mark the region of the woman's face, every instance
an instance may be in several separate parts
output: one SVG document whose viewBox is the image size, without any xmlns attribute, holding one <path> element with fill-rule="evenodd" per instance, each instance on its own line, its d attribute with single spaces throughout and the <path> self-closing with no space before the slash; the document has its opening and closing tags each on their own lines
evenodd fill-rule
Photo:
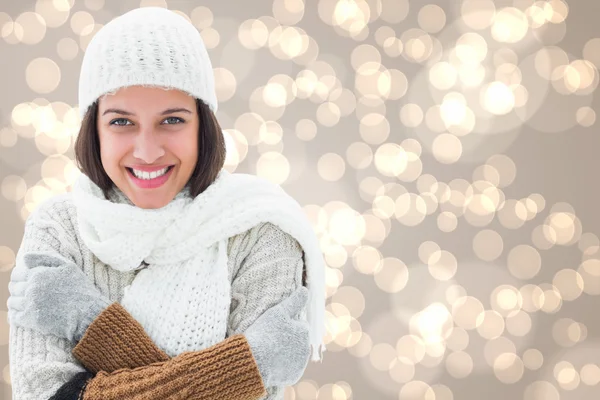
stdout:
<svg viewBox="0 0 600 400">
<path fill-rule="evenodd" d="M 167 205 L 186 184 L 191 176 L 197 162 L 199 121 L 194 98 L 179 90 L 166 90 L 162 88 L 133 86 L 120 89 L 114 94 L 105 95 L 99 99 L 97 126 L 100 144 L 102 165 L 112 181 L 136 206 L 147 209 L 159 208 Z"/>
</svg>

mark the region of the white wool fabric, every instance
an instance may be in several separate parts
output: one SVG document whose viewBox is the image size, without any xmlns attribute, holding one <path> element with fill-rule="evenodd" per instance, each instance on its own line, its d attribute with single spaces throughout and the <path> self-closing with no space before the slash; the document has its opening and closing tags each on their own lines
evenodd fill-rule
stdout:
<svg viewBox="0 0 600 400">
<path fill-rule="evenodd" d="M 213 112 L 218 111 L 213 68 L 204 43 L 198 30 L 184 17 L 168 9 L 157 7 L 143 7 L 128 12 L 110 21 L 97 32 L 88 45 L 81 66 L 79 82 L 79 116 L 83 118 L 88 108 L 102 95 L 115 92 L 120 88 L 137 85 L 181 90 L 207 103 Z"/>
<path fill-rule="evenodd" d="M 193 199 L 189 194 L 189 188 L 185 187 L 170 203 L 160 209 L 144 209 L 128 204 L 114 203 L 105 199 L 101 189 L 82 173 L 72 189 L 81 238 L 97 258 L 118 271 L 132 271 L 149 264 L 138 273 L 130 286 L 126 288 L 121 303 L 141 324 L 156 344 L 171 356 L 208 347 L 219 342 L 225 337 L 230 301 L 230 284 L 227 274 L 227 239 L 248 230 L 262 222 L 270 222 L 292 236 L 303 248 L 309 294 L 307 312 L 313 361 L 320 361 L 325 347 L 323 340 L 325 333 L 325 265 L 317 237 L 301 206 L 278 185 L 257 176 L 230 172 L 222 168 L 213 184 Z M 197 290 L 200 281 L 204 290 Z"/>
</svg>

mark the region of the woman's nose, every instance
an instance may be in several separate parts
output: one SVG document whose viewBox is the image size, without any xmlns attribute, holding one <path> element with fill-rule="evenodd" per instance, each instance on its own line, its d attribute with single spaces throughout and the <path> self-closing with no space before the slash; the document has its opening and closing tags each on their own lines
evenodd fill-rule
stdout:
<svg viewBox="0 0 600 400">
<path fill-rule="evenodd" d="M 165 151 L 159 139 L 155 133 L 151 131 L 141 131 L 136 138 L 133 156 L 149 164 L 154 162 L 165 154 Z"/>
</svg>

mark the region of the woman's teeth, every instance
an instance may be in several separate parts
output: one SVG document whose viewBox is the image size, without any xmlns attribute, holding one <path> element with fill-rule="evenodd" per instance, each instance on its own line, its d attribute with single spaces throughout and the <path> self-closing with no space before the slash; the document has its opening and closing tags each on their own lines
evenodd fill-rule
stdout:
<svg viewBox="0 0 600 400">
<path fill-rule="evenodd" d="M 132 168 L 133 173 L 137 178 L 145 180 L 149 180 L 154 179 L 163 175 L 168 171 L 169 167 L 156 171 L 152 172 L 141 171 L 133 169 Z"/>
</svg>

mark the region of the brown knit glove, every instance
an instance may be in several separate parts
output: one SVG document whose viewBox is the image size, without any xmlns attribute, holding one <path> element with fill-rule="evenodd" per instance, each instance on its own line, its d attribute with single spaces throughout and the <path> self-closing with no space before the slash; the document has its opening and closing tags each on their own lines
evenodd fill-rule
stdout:
<svg viewBox="0 0 600 400">
<path fill-rule="evenodd" d="M 161 399 L 168 400 L 256 400 L 266 394 L 258 369 L 247 341 L 243 335 L 235 335 L 205 350 L 184 353 L 167 361 L 133 369 L 123 369 L 110 373 L 101 371 L 88 383 L 83 394 L 83 400 L 120 400 L 124 399 L 139 400 Z"/>
<path fill-rule="evenodd" d="M 195 352 L 184 353 L 170 360 L 168 356 L 153 343 L 139 323 L 119 303 L 113 303 L 102 312 L 90 325 L 81 340 L 73 350 L 74 354 L 88 370 L 99 373 L 86 384 L 82 399 L 154 399 L 177 400 L 181 399 L 254 400 L 263 396 L 266 392 L 257 365 L 244 335 L 233 336 L 207 349 Z"/>
<path fill-rule="evenodd" d="M 158 348 L 146 333 L 143 327 L 118 303 L 113 303 L 104 310 L 89 326 L 81 340 L 72 351 L 73 355 L 90 371 L 94 373 L 101 371 L 110 372 L 124 368 L 134 368 L 151 364 L 156 362 L 169 360 L 168 355 Z"/>
</svg>

